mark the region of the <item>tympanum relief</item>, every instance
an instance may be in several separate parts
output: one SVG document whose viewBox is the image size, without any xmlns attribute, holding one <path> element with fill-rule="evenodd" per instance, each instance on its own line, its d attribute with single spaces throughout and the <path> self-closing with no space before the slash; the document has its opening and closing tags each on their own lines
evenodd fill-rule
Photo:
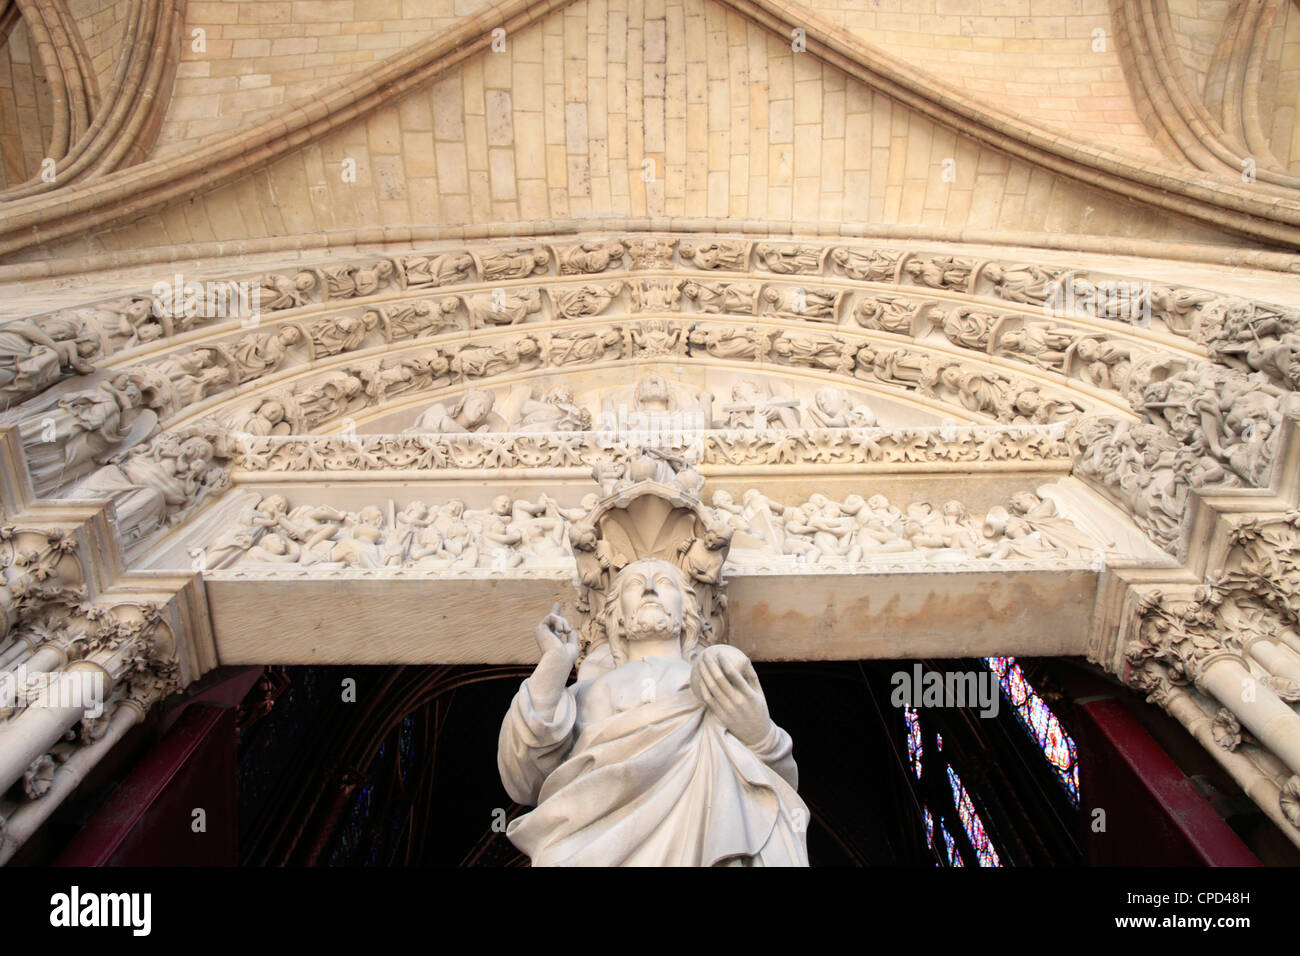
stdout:
<svg viewBox="0 0 1300 956">
<path fill-rule="evenodd" d="M 1061 512 L 1053 486 L 1044 486 L 1039 493 L 1021 492 L 983 513 L 973 514 L 961 501 L 912 501 L 901 507 L 869 489 L 838 499 L 818 493 L 803 501 L 781 502 L 755 488 L 737 496 L 722 490 L 713 492 L 701 535 L 729 542 L 729 551 L 702 546 L 689 554 L 698 574 L 720 575 L 724 564 L 737 573 L 798 570 L 843 572 L 868 568 L 979 566 L 1076 567 L 1102 563 L 1107 556 L 1125 553 L 1122 545 L 1095 524 L 1085 530 Z M 583 579 L 606 560 L 591 542 L 584 520 L 596 500 L 592 494 L 570 508 L 545 493 L 531 500 L 498 495 L 488 507 L 473 508 L 460 499 L 431 502 L 416 499 L 402 506 L 390 500 L 353 511 L 309 503 L 293 505 L 281 494 L 249 495 L 229 529 L 203 548 L 205 570 L 276 565 L 317 570 L 419 568 L 429 573 L 537 569 L 574 571 Z M 626 462 L 600 461 L 590 470 L 602 497 L 617 496 L 645 481 L 656 481 L 698 494 L 704 483 L 688 450 L 680 454 L 644 452 Z"/>
</svg>

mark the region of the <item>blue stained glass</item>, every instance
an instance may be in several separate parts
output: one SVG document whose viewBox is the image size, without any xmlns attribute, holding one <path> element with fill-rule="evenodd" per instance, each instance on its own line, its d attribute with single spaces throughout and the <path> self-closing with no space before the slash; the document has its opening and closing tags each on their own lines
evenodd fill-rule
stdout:
<svg viewBox="0 0 1300 956">
<path fill-rule="evenodd" d="M 1001 867 L 1000 860 L 985 830 L 981 820 L 969 796 L 953 768 L 948 764 L 947 772 L 954 803 L 957 808 L 962 824 L 975 851 L 981 867 Z"/>
<path fill-rule="evenodd" d="M 984 660 L 998 676 L 1002 690 L 1011 702 L 1019 719 L 1036 741 L 1074 804 L 1079 804 L 1079 778 L 1078 757 L 1076 745 L 1056 716 L 1028 682 L 1020 666 L 1013 657 L 989 657 Z"/>
<path fill-rule="evenodd" d="M 413 714 L 408 714 L 401 722 L 399 732 L 400 778 L 402 784 L 406 783 L 414 758 L 414 723 L 415 719 Z"/>
<path fill-rule="evenodd" d="M 941 734 L 936 734 L 936 744 L 938 751 L 942 752 L 943 746 L 943 739 Z"/>
<path fill-rule="evenodd" d="M 934 822 L 933 817 L 928 808 L 923 807 L 923 812 L 926 834 L 927 844 L 930 849 L 934 850 Z"/>
<path fill-rule="evenodd" d="M 918 711 L 909 706 L 904 708 L 904 714 L 907 730 L 907 740 L 909 761 L 917 779 L 921 779 L 923 750 L 922 737 Z"/>
<path fill-rule="evenodd" d="M 962 867 L 965 865 L 956 846 L 954 839 L 943 824 L 941 823 L 939 828 L 946 847 L 948 862 L 950 866 L 957 867 Z"/>
</svg>

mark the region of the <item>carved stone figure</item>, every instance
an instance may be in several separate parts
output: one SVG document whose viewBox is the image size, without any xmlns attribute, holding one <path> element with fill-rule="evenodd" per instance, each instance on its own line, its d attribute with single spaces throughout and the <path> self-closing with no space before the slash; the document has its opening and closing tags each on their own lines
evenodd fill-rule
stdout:
<svg viewBox="0 0 1300 956">
<path fill-rule="evenodd" d="M 746 243 L 732 240 L 720 240 L 715 242 L 701 243 L 690 241 L 682 241 L 677 248 L 683 263 L 704 270 L 745 271 L 748 257 Z"/>
<path fill-rule="evenodd" d="M 774 357 L 786 364 L 843 373 L 852 368 L 854 357 L 854 348 L 838 337 L 828 337 L 782 331 L 773 339 L 772 350 Z"/>
<path fill-rule="evenodd" d="M 223 357 L 216 348 L 200 347 L 185 353 L 174 353 L 152 361 L 146 364 L 166 376 L 173 393 L 172 404 L 178 408 L 184 408 L 196 403 L 221 387 L 232 382 L 231 370 L 224 362 L 218 364 Z"/>
<path fill-rule="evenodd" d="M 834 269 L 854 279 L 861 281 L 884 282 L 892 281 L 896 273 L 899 254 L 881 250 L 871 250 L 865 253 L 858 252 L 846 247 L 837 247 L 831 251 L 830 261 Z"/>
<path fill-rule="evenodd" d="M 868 344 L 860 347 L 856 352 L 853 374 L 857 377 L 865 379 L 875 378 L 882 382 L 913 389 L 932 374 L 933 361 L 923 353 L 908 349 L 880 347 Z"/>
<path fill-rule="evenodd" d="M 1116 391 L 1122 394 L 1127 392 L 1132 372 L 1132 354 L 1128 348 L 1099 338 L 1084 336 L 1076 340 L 1071 366 L 1081 378 L 1097 387 Z"/>
<path fill-rule="evenodd" d="M 877 421 L 875 413 L 865 404 L 854 404 L 853 399 L 843 390 L 829 385 L 817 391 L 814 401 L 814 407 L 809 410 L 809 417 L 812 424 L 822 428 L 860 427 L 876 427 Z"/>
<path fill-rule="evenodd" d="M 218 347 L 237 370 L 239 384 L 250 381 L 277 370 L 287 358 L 288 350 L 302 340 L 302 332 L 297 326 L 286 325 L 270 331 L 249 333 L 229 344 L 223 343 Z"/>
<path fill-rule="evenodd" d="M 700 312 L 708 314 L 719 314 L 726 313 L 744 315 L 756 315 L 757 304 L 756 299 L 758 287 L 754 285 L 728 282 L 706 282 L 693 280 L 686 283 L 682 289 L 683 294 L 695 302 Z"/>
<path fill-rule="evenodd" d="M 988 350 L 990 339 L 1000 319 L 997 314 L 962 306 L 952 309 L 944 315 L 941 325 L 945 337 L 954 344 L 967 348 L 982 351 Z"/>
<path fill-rule="evenodd" d="M 45 329 L 29 321 L 12 321 L 0 326 L 0 402 L 6 407 L 37 393 L 57 381 L 65 370 L 87 374 L 93 370 L 93 365 L 84 360 L 99 351 L 91 340 L 75 340 L 76 328 L 65 323 L 57 327 L 65 333 L 61 340 L 52 336 L 56 327 L 47 320 Z"/>
<path fill-rule="evenodd" d="M 360 316 L 343 316 L 317 321 L 306 327 L 313 351 L 313 356 L 317 358 L 333 355 L 359 348 L 365 340 L 367 334 L 379 325 L 379 316 L 373 311 L 366 311 Z"/>
<path fill-rule="evenodd" d="M 890 332 L 903 335 L 911 335 L 914 321 L 925 304 L 917 304 L 898 296 L 886 295 L 874 295 L 859 298 L 854 305 L 852 314 L 856 323 L 863 328 Z"/>
<path fill-rule="evenodd" d="M 1294 319 L 1289 322 L 1276 315 L 1263 315 L 1228 320 L 1209 346 L 1210 354 L 1217 361 L 1240 368 L 1263 372 L 1292 390 L 1300 390 L 1300 332 L 1296 328 Z"/>
<path fill-rule="evenodd" d="M 235 408 L 222 414 L 217 426 L 256 436 L 281 435 L 293 434 L 301 428 L 302 420 L 295 404 L 287 393 L 277 397 L 255 401 L 251 407 Z"/>
<path fill-rule="evenodd" d="M 835 312 L 840 293 L 827 289 L 797 288 L 781 288 L 769 286 L 763 290 L 761 298 L 769 306 L 772 313 L 780 317 L 814 322 L 835 323 L 837 320 Z"/>
<path fill-rule="evenodd" d="M 630 269 L 635 270 L 664 269 L 671 268 L 673 255 L 677 240 L 652 237 L 629 239 L 626 244 L 628 253 L 631 260 Z"/>
<path fill-rule="evenodd" d="M 1000 506 L 994 506 L 986 516 L 984 534 L 990 540 L 987 555 L 996 561 L 1016 558 L 1063 557 L 1068 552 L 1057 547 L 1028 521 Z"/>
<path fill-rule="evenodd" d="M 154 411 L 145 407 L 145 399 L 139 385 L 124 375 L 61 399 L 51 408 L 34 408 L 17 422 L 33 482 L 38 489 L 48 489 L 61 480 L 68 480 L 86 472 L 92 464 L 104 464 L 109 456 L 126 450 L 155 433 L 159 420 Z M 28 410 L 26 405 L 18 414 Z"/>
<path fill-rule="evenodd" d="M 551 334 L 549 347 L 550 363 L 555 366 L 586 364 L 622 358 L 625 335 L 619 326 L 593 329 L 581 329 Z"/>
<path fill-rule="evenodd" d="M 1047 269 L 1031 264 L 1003 264 L 989 261 L 981 269 L 979 279 L 991 282 L 993 295 L 1008 301 L 1030 304 L 1043 305 L 1051 296 L 1061 278 L 1068 271 L 1063 269 Z"/>
<path fill-rule="evenodd" d="M 655 279 L 643 279 L 629 282 L 629 290 L 633 312 L 676 312 L 679 308 L 683 280 Z"/>
<path fill-rule="evenodd" d="M 721 408 L 727 414 L 726 427 L 751 429 L 762 428 L 798 428 L 800 423 L 799 400 L 792 398 L 776 398 L 769 390 L 747 381 L 740 381 L 733 386 L 730 404 Z"/>
<path fill-rule="evenodd" d="M 449 296 L 433 301 L 420 301 L 381 307 L 377 312 L 384 325 L 387 339 L 392 341 L 436 335 L 445 329 L 459 327 L 461 323 L 457 315 L 462 301 L 458 296 Z"/>
<path fill-rule="evenodd" d="M 271 274 L 262 280 L 259 300 L 261 308 L 274 311 L 300 307 L 307 302 L 307 293 L 315 288 L 318 280 L 315 274 L 309 271 L 298 272 L 293 278 L 278 274 Z"/>
<path fill-rule="evenodd" d="M 487 252 L 479 252 L 478 257 L 482 282 L 487 282 L 525 278 L 529 276 L 545 274 L 549 268 L 550 256 L 546 249 L 539 247 Z"/>
<path fill-rule="evenodd" d="M 628 336 L 635 355 L 641 356 L 661 356 L 686 354 L 687 346 L 686 328 L 672 325 L 665 319 L 650 319 L 627 327 Z"/>
<path fill-rule="evenodd" d="M 1213 310 L 1215 305 L 1222 303 L 1222 308 L 1227 309 L 1227 302 L 1221 297 L 1203 290 L 1154 286 L 1150 290 L 1149 300 L 1154 314 L 1159 316 L 1175 334 L 1190 336 L 1199 331 L 1199 320 L 1202 313 Z"/>
<path fill-rule="evenodd" d="M 1158 426 L 1100 418 L 1084 420 L 1071 433 L 1071 443 L 1076 450 L 1074 471 L 1077 476 L 1091 479 L 1106 487 L 1127 504 L 1138 526 L 1162 547 L 1171 551 L 1177 546 L 1190 483 L 1178 474 L 1180 446 L 1175 438 Z"/>
<path fill-rule="evenodd" d="M 933 256 L 929 257 L 908 258 L 902 271 L 912 282 L 936 289 L 947 289 L 955 291 L 965 291 L 974 265 L 972 260 L 948 256 Z"/>
<path fill-rule="evenodd" d="M 419 417 L 413 426 L 406 430 L 406 434 L 450 433 L 505 431 L 507 427 L 505 420 L 494 411 L 495 395 L 490 391 L 471 387 L 450 407 L 441 402 L 430 405 Z"/>
<path fill-rule="evenodd" d="M 364 392 L 371 404 L 380 404 L 390 397 L 412 391 L 421 391 L 439 388 L 451 384 L 451 361 L 438 350 L 434 349 L 423 354 L 398 358 L 388 358 L 368 363 L 356 370 L 365 384 Z"/>
<path fill-rule="evenodd" d="M 997 347 L 998 352 L 1020 358 L 1049 371 L 1063 373 L 1075 343 L 1080 337 L 1080 333 L 1073 328 L 1035 323 L 1027 323 L 1021 328 L 1005 332 L 998 340 Z"/>
<path fill-rule="evenodd" d="M 601 314 L 622 290 L 622 282 L 617 281 L 601 285 L 588 284 L 575 288 L 568 288 L 554 293 L 556 309 L 562 318 L 583 318 Z"/>
<path fill-rule="evenodd" d="M 525 401 L 520 409 L 519 431 L 555 432 L 560 431 L 589 431 L 593 421 L 589 411 L 576 403 L 572 392 L 567 386 L 559 385 L 549 389 L 539 398 L 533 397 Z"/>
<path fill-rule="evenodd" d="M 100 304 L 96 307 L 56 313 L 52 317 L 87 325 L 94 329 L 97 336 L 108 343 L 110 352 L 134 347 L 176 333 L 178 323 L 171 313 L 171 303 L 144 296 L 133 296 Z"/>
<path fill-rule="evenodd" d="M 468 281 L 474 265 L 472 257 L 464 252 L 457 252 L 423 256 L 417 255 L 400 257 L 397 261 L 399 273 L 403 287 L 439 287 Z"/>
<path fill-rule="evenodd" d="M 688 339 L 692 354 L 702 351 L 716 358 L 730 360 L 760 361 L 767 357 L 770 347 L 768 340 L 770 333 L 751 326 L 740 327 L 730 326 L 697 326 L 690 331 Z"/>
<path fill-rule="evenodd" d="M 767 269 L 775 273 L 788 275 L 793 274 L 805 274 L 816 275 L 821 273 L 821 264 L 822 250 L 815 246 L 796 245 L 783 247 L 761 242 L 755 249 L 758 258 Z"/>
<path fill-rule="evenodd" d="M 115 505 L 119 530 L 125 542 L 134 543 L 165 524 L 171 515 L 195 502 L 206 488 L 224 484 L 224 474 L 210 468 L 216 455 L 212 444 L 199 436 L 182 440 L 174 434 L 161 435 L 150 447 L 133 450 L 121 463 L 101 467 L 63 496 L 81 498 L 110 498 Z"/>
<path fill-rule="evenodd" d="M 561 250 L 559 254 L 560 275 L 595 274 L 622 266 L 626 248 L 621 241 L 605 241 L 601 242 L 586 242 Z"/>
<path fill-rule="evenodd" d="M 329 269 L 320 270 L 322 285 L 328 300 L 359 297 L 371 295 L 385 285 L 395 272 L 393 261 L 382 259 L 367 265 L 350 265 Z"/>
<path fill-rule="evenodd" d="M 604 615 L 605 642 L 586 656 L 574 685 L 565 686 L 580 649 L 577 635 L 556 606 L 536 630 L 541 660 L 515 698 L 501 728 L 497 765 L 510 798 L 537 808 L 508 824 L 507 835 L 536 865 L 807 865 L 804 826 L 807 810 L 796 791 L 797 779 L 790 737 L 773 723 L 753 668 L 743 653 L 726 645 L 701 646 L 702 615 L 687 572 L 658 557 L 630 561 L 613 579 Z"/>
<path fill-rule="evenodd" d="M 294 388 L 293 398 L 302 415 L 304 427 L 312 429 L 325 422 L 342 415 L 356 406 L 362 405 L 365 386 L 361 378 L 353 372 L 331 371 L 322 377 Z"/>
<path fill-rule="evenodd" d="M 518 324 L 526 320 L 527 316 L 541 312 L 541 295 L 538 289 L 501 289 L 466 297 L 466 305 L 470 318 L 470 329 L 494 326 Z"/>
<path fill-rule="evenodd" d="M 458 379 L 494 376 L 513 369 L 523 369 L 535 367 L 540 363 L 540 345 L 534 336 L 522 336 L 512 342 L 490 346 L 462 345 L 451 359 L 451 369 Z"/>
<path fill-rule="evenodd" d="M 274 494 L 263 497 L 254 496 L 253 502 L 248 506 L 243 507 L 230 526 L 222 530 L 212 542 L 204 548 L 204 569 L 209 570 L 221 569 L 241 558 L 269 532 L 274 535 L 279 528 L 281 520 L 288 513 L 288 502 L 282 495 Z"/>
<path fill-rule="evenodd" d="M 1023 518 L 1026 524 L 1035 531 L 1039 532 L 1050 545 L 1068 551 L 1079 552 L 1098 547 L 1099 543 L 1087 534 L 1079 530 L 1070 520 L 1059 515 L 1054 501 L 1049 498 L 1045 499 L 1031 492 L 1021 492 L 1011 496 L 1006 507 L 1010 514 Z M 1112 542 L 1100 542 L 1108 547 Z"/>
</svg>

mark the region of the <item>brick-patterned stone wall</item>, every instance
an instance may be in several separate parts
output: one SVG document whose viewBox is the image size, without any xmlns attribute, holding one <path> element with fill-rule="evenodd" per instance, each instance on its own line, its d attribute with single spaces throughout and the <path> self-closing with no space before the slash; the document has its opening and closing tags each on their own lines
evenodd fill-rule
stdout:
<svg viewBox="0 0 1300 956">
<path fill-rule="evenodd" d="M 130 4 L 117 0 L 67 0 L 68 8 L 75 22 L 92 63 L 101 95 L 107 95 L 120 57 L 123 52 L 122 43 L 125 34 Z"/>
<path fill-rule="evenodd" d="M 1103 143 L 1141 156 L 1159 156 L 1130 100 L 1112 34 L 1107 0 L 817 0 L 809 4 L 822 16 L 968 94 L 976 95 L 1026 118 L 1081 138 L 1096 137 Z M 1104 32 L 1099 42 L 1094 42 L 1097 30 Z"/>
<path fill-rule="evenodd" d="M 1261 117 L 1270 136 L 1270 142 L 1274 155 L 1293 172 L 1300 173 L 1300 125 L 1296 122 L 1300 101 L 1300 11 L 1294 3 L 1286 3 L 1279 13 L 1280 24 L 1273 31 L 1268 69 L 1261 84 L 1262 92 L 1269 94 L 1261 103 Z"/>
<path fill-rule="evenodd" d="M 20 182 L 38 173 L 49 139 L 51 114 L 46 85 L 42 77 L 38 59 L 26 25 L 19 21 L 10 33 L 7 44 L 0 50 L 0 187 Z"/>
<path fill-rule="evenodd" d="M 331 82 L 353 74 L 411 44 L 422 41 L 484 5 L 485 0 L 190 0 L 187 7 L 186 29 L 172 105 L 160 136 L 157 155 L 173 154 L 207 135 L 229 133 L 273 113 L 285 104 L 309 98 Z M 204 29 L 205 51 L 194 50 L 194 29 Z"/>
<path fill-rule="evenodd" d="M 1166 0 L 1175 48 L 1181 58 L 1193 88 L 1198 93 L 1204 93 L 1207 76 L 1229 8 L 1229 0 Z"/>
<path fill-rule="evenodd" d="M 484 52 L 429 86 L 278 161 L 268 169 L 142 220 L 63 249 L 85 252 L 384 225 L 551 220 L 578 217 L 675 216 L 748 219 L 862 221 L 1203 240 L 1219 234 L 1104 195 L 970 141 L 871 90 L 712 0 L 580 0 L 509 38 L 504 52 Z M 215 69 L 225 61 L 210 49 L 207 65 Z M 241 93 L 204 94 L 221 100 Z"/>
</svg>

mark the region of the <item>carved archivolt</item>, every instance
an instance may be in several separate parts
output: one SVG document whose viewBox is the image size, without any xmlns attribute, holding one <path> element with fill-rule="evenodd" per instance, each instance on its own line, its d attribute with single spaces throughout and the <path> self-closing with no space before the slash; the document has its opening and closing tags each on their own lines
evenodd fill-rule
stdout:
<svg viewBox="0 0 1300 956">
<path fill-rule="evenodd" d="M 149 470 L 166 452 L 136 450 L 166 425 L 208 408 L 198 432 L 214 441 L 212 460 L 226 453 L 221 434 L 300 435 L 331 429 L 393 402 L 511 377 L 657 360 L 763 365 L 904 394 L 977 421 L 1023 424 L 1072 422 L 1077 473 L 1101 487 L 1168 551 L 1177 550 L 1188 491 L 1265 483 L 1281 419 L 1295 407 L 1297 314 L 1290 310 L 1206 292 L 1057 267 L 881 247 L 700 237 L 636 237 L 445 249 L 365 259 L 203 284 L 165 283 L 167 295 L 139 294 L 8 324 L 6 390 L 11 403 L 29 399 L 3 416 L 21 428 L 35 485 L 42 493 L 114 493 L 132 514 L 128 529 L 155 529 L 194 502 L 192 470 L 162 508 L 125 472 Z M 523 430 L 586 431 L 582 409 L 539 392 L 533 398 L 536 423 Z M 258 312 L 240 322 L 208 315 L 210 304 L 251 288 L 257 291 Z M 521 447 L 502 458 L 521 461 L 565 452 Z M 187 344 L 160 351 L 158 346 L 183 333 Z M 783 452 L 799 462 L 811 453 Z"/>
<path fill-rule="evenodd" d="M 1060 328 L 1060 321 L 1082 318 L 1182 337 L 1284 380 L 1294 375 L 1296 311 L 1197 289 L 1154 284 L 1140 279 L 1003 260 L 984 260 L 900 249 L 703 239 L 650 238 L 512 247 L 490 246 L 402 255 L 275 273 L 202 281 L 180 276 L 162 276 L 152 289 L 5 325 L 12 339 L 2 353 L 10 370 L 0 385 L 11 400 L 32 395 L 78 367 L 200 328 L 228 326 L 234 318 L 246 325 L 364 299 L 412 299 L 393 314 L 387 306 L 325 321 L 336 351 L 346 351 L 349 331 L 371 342 L 417 337 L 453 320 L 460 328 L 519 323 L 539 313 L 564 320 L 599 315 L 625 294 L 629 311 L 778 316 L 835 325 L 848 319 L 873 330 L 916 333 L 903 317 L 919 318 L 937 307 L 934 324 L 956 330 L 960 345 L 1024 353 L 1038 364 L 1061 365 L 1068 360 L 1086 366 L 1098 360 L 1077 341 L 1098 336 Z M 953 316 L 951 307 L 920 295 L 927 291 L 971 296 L 1013 307 L 1021 315 L 1009 328 L 998 309 Z M 497 285 L 499 295 L 418 297 L 439 288 Z M 623 281 L 590 278 L 652 270 L 677 272 L 682 278 Z M 849 295 L 857 283 L 900 287 L 906 294 Z M 1059 321 L 1055 335 L 1049 323 L 1031 323 L 1028 333 L 1018 327 L 1036 314 Z M 835 287 L 806 284 L 804 276 L 840 281 Z M 261 339 L 245 337 L 242 349 L 257 352 Z M 1000 320 L 997 337 L 1013 333 L 1008 343 L 987 340 Z M 528 288 L 543 276 L 558 280 Z M 1115 365 L 1121 360 L 1108 354 L 1102 364 Z M 728 273 L 750 276 L 739 284 Z M 657 250 L 632 255 L 630 248 Z"/>
</svg>

